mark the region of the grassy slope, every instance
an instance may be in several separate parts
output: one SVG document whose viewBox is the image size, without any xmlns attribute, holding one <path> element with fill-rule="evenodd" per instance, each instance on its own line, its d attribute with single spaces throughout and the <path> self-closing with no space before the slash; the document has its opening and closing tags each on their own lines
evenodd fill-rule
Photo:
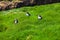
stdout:
<svg viewBox="0 0 60 40">
<path fill-rule="evenodd" d="M 58 3 L 56 4 L 46 5 L 42 6 L 44 5 L 39 6 L 29 7 L 25 7 L 11 10 L 5 11 L 1 11 L 0 14 L 0 27 L 7 27 L 7 30 L 3 30 L 3 32 L 0 32 L 0 40 L 56 40 L 60 40 L 60 3 Z M 37 17 L 38 13 L 39 14 L 44 18 L 42 20 L 38 20 Z M 27 11 L 30 12 L 31 16 L 29 17 L 28 17 L 24 14 L 27 13 L 23 11 Z M 13 22 L 16 17 L 19 21 L 19 23 L 18 24 L 14 24 L 14 22 Z M 2 30 L 2 29 L 1 28 L 1 30 Z M 29 39 L 27 39 L 27 38 L 28 38 Z"/>
</svg>

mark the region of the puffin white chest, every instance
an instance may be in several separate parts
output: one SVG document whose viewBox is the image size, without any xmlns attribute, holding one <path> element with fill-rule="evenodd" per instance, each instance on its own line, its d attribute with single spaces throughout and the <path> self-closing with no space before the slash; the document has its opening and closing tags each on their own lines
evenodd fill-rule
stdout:
<svg viewBox="0 0 60 40">
<path fill-rule="evenodd" d="M 18 21 L 17 18 L 14 22 L 15 24 L 19 22 Z"/>
<path fill-rule="evenodd" d="M 43 18 L 41 16 L 37 16 L 39 17 L 37 18 L 41 20 Z"/>
<path fill-rule="evenodd" d="M 27 11 L 26 16 L 30 16 L 29 11 L 28 13 Z"/>
<path fill-rule="evenodd" d="M 28 16 L 30 15 L 26 13 L 26 16 Z"/>
</svg>

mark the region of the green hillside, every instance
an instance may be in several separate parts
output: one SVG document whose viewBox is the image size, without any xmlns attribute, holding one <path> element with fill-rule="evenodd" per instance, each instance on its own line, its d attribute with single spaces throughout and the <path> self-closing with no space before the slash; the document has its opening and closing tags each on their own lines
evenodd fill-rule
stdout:
<svg viewBox="0 0 60 40">
<path fill-rule="evenodd" d="M 0 11 L 0 40 L 60 40 L 60 3 L 55 3 L 57 4 L 48 4 L 50 5 L 46 4 L 48 5 L 43 5 L 31 7 L 23 7 L 15 9 L 4 11 Z M 37 16 L 40 15 L 42 16 L 42 20 L 38 20 Z M 30 13 L 32 15 L 28 17 L 26 15 L 26 11 Z M 18 19 L 18 23 L 16 24 L 14 24 L 14 19 Z"/>
</svg>

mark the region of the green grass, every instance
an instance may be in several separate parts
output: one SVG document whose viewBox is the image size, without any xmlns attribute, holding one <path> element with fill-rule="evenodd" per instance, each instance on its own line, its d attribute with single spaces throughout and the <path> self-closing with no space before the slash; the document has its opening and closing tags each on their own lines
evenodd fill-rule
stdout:
<svg viewBox="0 0 60 40">
<path fill-rule="evenodd" d="M 0 36 L 0 40 L 60 40 L 60 3 L 55 3 L 57 4 L 42 5 L 40 6 L 28 7 L 24 7 L 10 10 L 6 11 L 0 11 L 0 31 L 1 29 Z M 38 14 L 42 16 L 42 20 L 38 20 L 37 17 Z M 27 11 L 32 15 L 28 17 L 25 15 L 27 13 L 24 11 Z M 18 20 L 18 24 L 14 24 L 14 19 L 17 18 Z"/>
</svg>

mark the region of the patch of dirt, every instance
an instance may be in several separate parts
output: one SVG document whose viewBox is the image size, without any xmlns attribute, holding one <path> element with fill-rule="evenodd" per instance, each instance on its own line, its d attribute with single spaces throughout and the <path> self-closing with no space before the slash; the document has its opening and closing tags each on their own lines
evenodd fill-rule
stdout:
<svg viewBox="0 0 60 40">
<path fill-rule="evenodd" d="M 0 12 L 2 10 L 6 10 L 10 9 L 17 8 L 24 6 L 32 6 L 37 5 L 48 4 L 60 2 L 60 0 L 21 0 L 19 1 L 0 1 Z"/>
<path fill-rule="evenodd" d="M 22 1 L 16 2 L 18 1 L 14 2 L 6 1 L 8 2 L 2 1 L 0 3 L 0 10 L 6 10 L 15 8 L 20 7 L 24 4 L 23 3 Z"/>
</svg>

